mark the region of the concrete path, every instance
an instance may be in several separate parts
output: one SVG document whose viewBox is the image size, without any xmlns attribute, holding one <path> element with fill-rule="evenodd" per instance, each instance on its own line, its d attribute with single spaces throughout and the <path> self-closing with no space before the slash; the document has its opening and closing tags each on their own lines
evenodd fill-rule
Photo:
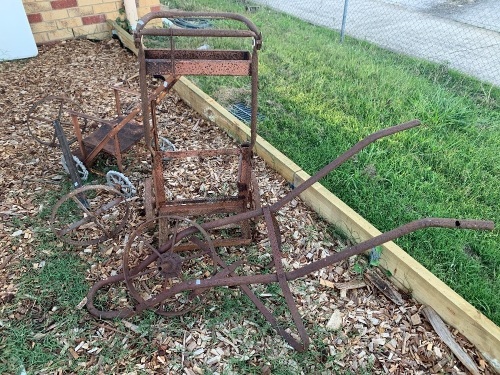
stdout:
<svg viewBox="0 0 500 375">
<path fill-rule="evenodd" d="M 346 35 L 369 41 L 388 49 L 439 63 L 443 63 L 486 82 L 500 86 L 500 0 L 349 0 L 346 25 Z M 340 30 L 344 5 L 344 0 L 327 1 L 323 0 L 256 0 L 258 2 L 316 24 Z"/>
</svg>

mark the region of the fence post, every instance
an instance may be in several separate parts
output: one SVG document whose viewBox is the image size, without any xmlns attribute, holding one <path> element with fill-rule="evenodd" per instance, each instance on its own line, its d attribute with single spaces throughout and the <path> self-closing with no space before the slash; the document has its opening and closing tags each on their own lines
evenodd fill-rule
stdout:
<svg viewBox="0 0 500 375">
<path fill-rule="evenodd" d="M 343 43 L 345 34 L 345 29 L 347 14 L 348 4 L 349 0 L 344 0 L 344 5 L 342 21 L 341 29 L 340 42 L 341 43 Z"/>
</svg>

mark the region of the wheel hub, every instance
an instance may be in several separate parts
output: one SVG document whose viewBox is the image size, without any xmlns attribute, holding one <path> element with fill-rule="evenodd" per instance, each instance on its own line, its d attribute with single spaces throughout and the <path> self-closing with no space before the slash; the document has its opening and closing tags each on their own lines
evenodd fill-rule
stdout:
<svg viewBox="0 0 500 375">
<path fill-rule="evenodd" d="M 182 257 L 175 253 L 169 253 L 167 254 L 162 254 L 158 260 L 158 270 L 163 277 L 167 278 L 179 277 L 181 273 L 182 261 Z"/>
</svg>

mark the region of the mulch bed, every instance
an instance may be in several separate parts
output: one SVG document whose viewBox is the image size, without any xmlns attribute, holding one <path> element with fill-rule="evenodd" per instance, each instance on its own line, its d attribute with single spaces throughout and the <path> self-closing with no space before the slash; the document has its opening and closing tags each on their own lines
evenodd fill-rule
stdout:
<svg viewBox="0 0 500 375">
<path fill-rule="evenodd" d="M 158 317 L 144 336 L 141 326 L 141 316 L 128 321 L 101 321 L 85 313 L 84 323 L 73 329 L 49 326 L 40 334 L 53 336 L 61 347 L 54 349 L 63 359 L 58 365 L 48 364 L 46 368 L 26 368 L 37 373 L 54 372 L 53 365 L 62 373 L 68 373 L 64 364 L 83 373 L 169 373 L 202 374 L 207 370 L 217 373 L 239 373 L 243 362 L 256 373 L 271 374 L 278 362 L 286 365 L 292 373 L 358 372 L 369 367 L 372 373 L 417 374 L 440 373 L 466 373 L 465 368 L 443 343 L 422 314 L 422 306 L 408 296 L 398 305 L 389 300 L 355 270 L 355 264 L 368 268 L 363 257 L 356 257 L 326 268 L 290 284 L 300 312 L 312 341 L 310 353 L 319 353 L 316 362 L 301 360 L 277 333 L 262 323 L 251 304 L 242 302 L 231 311 L 225 323 L 209 324 L 228 299 L 244 300 L 238 288 L 223 288 L 213 291 L 204 308 L 190 312 L 182 319 L 175 318 L 176 328 L 169 327 L 171 320 Z M 17 294 L 19 281 L 25 272 L 39 272 L 47 263 L 40 258 L 40 251 L 53 253 L 45 246 L 39 251 L 41 240 L 37 233 L 48 229 L 48 223 L 39 221 L 40 227 L 23 226 L 24 218 L 35 218 L 49 205 L 42 198 L 51 192 L 60 192 L 62 183 L 68 179 L 61 166 L 61 150 L 39 145 L 27 131 L 26 115 L 32 103 L 48 95 L 66 95 L 81 105 L 83 112 L 102 118 L 112 118 L 114 109 L 113 84 L 137 90 L 138 65 L 135 57 L 113 40 L 96 43 L 84 40 L 74 40 L 41 47 L 39 56 L 28 60 L 0 63 L 0 106 L 2 114 L 0 132 L 0 333 L 16 321 L 25 319 L 29 310 L 25 296 Z M 289 271 L 339 250 L 349 244 L 348 240 L 335 238 L 330 227 L 297 198 L 278 213 L 277 218 L 282 230 L 284 265 Z M 58 251 L 75 251 L 87 266 L 85 277 L 90 284 L 121 271 L 121 254 L 126 234 L 144 220 L 143 182 L 150 174 L 150 159 L 141 142 L 126 157 L 126 174 L 139 191 L 137 197 L 130 200 L 133 214 L 125 230 L 115 240 L 82 249 L 66 249 L 62 242 L 53 241 Z M 230 183 L 236 173 L 231 163 L 221 158 L 213 158 L 200 165 L 199 160 L 169 161 L 165 169 L 166 189 L 169 198 L 232 194 Z M 235 147 L 236 143 L 214 125 L 195 113 L 173 93 L 160 105 L 159 123 L 162 133 L 180 149 Z M 263 205 L 275 202 L 289 191 L 290 186 L 256 156 L 255 165 Z M 220 251 L 235 257 L 251 257 L 265 263 L 272 261 L 264 222 L 257 222 L 256 242 L 248 248 L 227 248 Z M 492 374 L 481 355 L 462 335 L 452 330 L 455 339 L 475 361 L 481 373 Z M 278 308 L 282 302 L 279 291 L 258 284 L 253 290 L 270 306 Z M 113 166 L 114 161 L 103 157 L 95 168 L 93 178 L 100 179 L 98 170 Z M 248 263 L 240 272 L 246 274 L 263 272 L 261 266 Z M 39 314 L 51 314 L 58 309 L 54 307 Z M 105 354 L 117 359 L 111 363 L 105 360 Z M 285 312 L 281 317 L 284 324 L 290 321 Z M 33 345 L 38 338 L 34 336 L 26 345 Z M 6 341 L 0 338 L 0 353 Z"/>
</svg>

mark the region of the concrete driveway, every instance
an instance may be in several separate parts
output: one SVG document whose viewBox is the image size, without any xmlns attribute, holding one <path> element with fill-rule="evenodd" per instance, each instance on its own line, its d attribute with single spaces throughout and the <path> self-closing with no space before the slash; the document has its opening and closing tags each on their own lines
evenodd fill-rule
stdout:
<svg viewBox="0 0 500 375">
<path fill-rule="evenodd" d="M 500 0 L 349 0 L 346 25 L 346 34 L 359 39 L 370 41 L 387 49 L 439 63 L 443 63 L 488 83 L 500 86 Z M 325 0 L 259 0 L 255 1 L 316 24 L 340 30 L 344 5 L 344 0 L 329 1 Z"/>
</svg>

